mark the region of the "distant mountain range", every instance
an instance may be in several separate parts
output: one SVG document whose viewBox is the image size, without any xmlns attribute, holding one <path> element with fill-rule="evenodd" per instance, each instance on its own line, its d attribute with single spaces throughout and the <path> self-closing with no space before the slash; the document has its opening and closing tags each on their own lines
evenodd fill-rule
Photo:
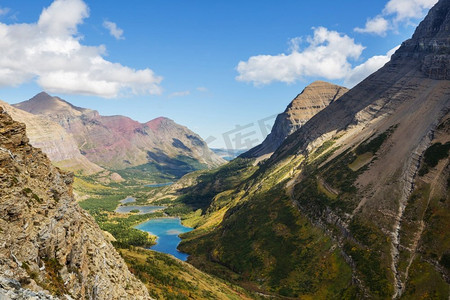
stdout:
<svg viewBox="0 0 450 300">
<path fill-rule="evenodd" d="M 58 97 L 52 97 L 43 91 L 29 100 L 12 105 L 16 108 L 47 119 L 56 123 L 67 131 L 74 139 L 78 148 L 85 157 L 102 168 L 113 170 L 122 170 L 136 167 L 145 166 L 152 172 L 165 174 L 176 178 L 194 170 L 219 166 L 226 161 L 213 153 L 199 136 L 185 127 L 177 124 L 171 120 L 163 117 L 155 119 L 143 124 L 124 116 L 102 116 L 95 110 L 77 107 Z"/>
</svg>

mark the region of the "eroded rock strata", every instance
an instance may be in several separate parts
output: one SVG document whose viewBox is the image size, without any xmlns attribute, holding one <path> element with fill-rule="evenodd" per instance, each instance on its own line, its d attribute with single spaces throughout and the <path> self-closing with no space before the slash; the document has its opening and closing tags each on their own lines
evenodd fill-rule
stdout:
<svg viewBox="0 0 450 300">
<path fill-rule="evenodd" d="M 46 155 L 39 150 L 31 146 L 25 132 L 25 125 L 14 121 L 4 110 L 0 108 L 0 295 L 16 299 L 35 295 L 39 299 L 51 299 L 50 295 L 63 298 L 67 295 L 75 299 L 149 299 L 148 293 L 144 285 L 133 276 L 122 259 L 111 244 L 105 240 L 101 230 L 95 222 L 75 201 L 72 195 L 72 174 L 64 172 L 52 165 Z"/>
</svg>

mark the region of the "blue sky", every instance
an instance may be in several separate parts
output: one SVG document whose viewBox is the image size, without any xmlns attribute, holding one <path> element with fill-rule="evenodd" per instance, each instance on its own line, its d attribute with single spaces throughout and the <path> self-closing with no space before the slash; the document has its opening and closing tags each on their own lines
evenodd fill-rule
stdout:
<svg viewBox="0 0 450 300">
<path fill-rule="evenodd" d="M 63 0 L 50 1 L 0 0 L 0 89 L 0 99 L 13 103 L 28 99 L 43 89 L 76 105 L 96 109 L 105 115 L 122 114 L 142 122 L 161 116 L 168 117 L 198 133 L 214 147 L 236 146 L 235 141 L 226 142 L 226 134 L 237 126 L 246 127 L 238 132 L 249 138 L 247 146 L 253 146 L 262 140 L 264 132 L 260 125 L 274 123 L 272 116 L 283 111 L 288 103 L 307 85 L 315 80 L 324 80 L 350 87 L 381 66 L 389 59 L 390 51 L 412 35 L 414 28 L 436 0 L 335 1 L 328 0 L 316 1 L 270 0 L 239 1 L 183 0 L 115 1 Z"/>
</svg>

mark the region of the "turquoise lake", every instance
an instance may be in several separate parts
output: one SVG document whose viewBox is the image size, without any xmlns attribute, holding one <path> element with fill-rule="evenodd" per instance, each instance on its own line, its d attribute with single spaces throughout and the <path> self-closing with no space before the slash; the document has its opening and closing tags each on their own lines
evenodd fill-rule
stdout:
<svg viewBox="0 0 450 300">
<path fill-rule="evenodd" d="M 191 231 L 193 229 L 182 225 L 179 218 L 158 218 L 150 220 L 135 227 L 140 230 L 148 232 L 158 237 L 156 241 L 158 243 L 150 248 L 156 251 L 165 253 L 170 254 L 181 260 L 185 261 L 187 259 L 188 255 L 177 250 L 177 246 L 178 246 L 181 240 L 178 236 L 179 234 Z"/>
</svg>

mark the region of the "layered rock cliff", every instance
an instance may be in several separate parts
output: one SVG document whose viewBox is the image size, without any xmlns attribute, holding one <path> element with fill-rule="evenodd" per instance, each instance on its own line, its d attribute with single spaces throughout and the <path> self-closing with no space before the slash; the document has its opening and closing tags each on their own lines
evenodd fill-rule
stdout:
<svg viewBox="0 0 450 300">
<path fill-rule="evenodd" d="M 52 299 L 51 294 L 54 298 L 71 299 L 150 299 L 145 286 L 132 275 L 122 259 L 111 244 L 104 238 L 101 230 L 95 222 L 75 201 L 72 195 L 72 174 L 64 172 L 52 165 L 46 155 L 39 150 L 31 146 L 25 132 L 25 125 L 15 121 L 0 107 L 0 297 L 15 299 Z"/>
<path fill-rule="evenodd" d="M 417 67 L 429 78 L 441 80 L 450 80 L 450 46 L 449 9 L 450 3 L 447 1 L 441 1 L 429 14 L 425 20 L 420 25 L 415 32 L 412 38 L 404 42 L 401 48 L 396 53 L 393 60 L 406 62 L 409 58 L 413 62 L 418 62 Z"/>
<path fill-rule="evenodd" d="M 5 102 L 0 101 L 0 106 L 15 120 L 26 124 L 27 135 L 31 143 L 34 147 L 39 148 L 47 155 L 52 162 L 63 169 L 84 175 L 89 175 L 103 171 L 103 168 L 89 161 L 86 157 L 81 154 L 76 142 L 74 139 L 66 130 L 56 123 L 46 118 L 23 111 L 12 106 Z"/>
<path fill-rule="evenodd" d="M 213 167 L 221 164 L 225 161 L 213 153 L 199 136 L 185 127 L 177 124 L 168 118 L 158 118 L 145 123 L 140 123 L 124 116 L 101 116 L 97 111 L 73 106 L 69 103 L 57 97 L 52 97 L 45 93 L 40 93 L 31 99 L 14 105 L 16 107 L 31 113 L 44 116 L 59 124 L 73 135 L 82 153 L 91 161 L 103 167 L 111 169 L 123 169 L 153 162 L 161 166 L 182 163 L 194 164 L 205 167 Z"/>
<path fill-rule="evenodd" d="M 297 97 L 293 99 L 284 112 L 278 115 L 272 128 L 271 132 L 261 144 L 253 148 L 247 152 L 241 155 L 241 157 L 259 157 L 274 152 L 282 143 L 287 137 L 298 129 L 308 121 L 312 117 L 331 103 L 338 99 L 348 91 L 347 88 L 321 81 L 316 81 L 306 87 Z"/>
</svg>

